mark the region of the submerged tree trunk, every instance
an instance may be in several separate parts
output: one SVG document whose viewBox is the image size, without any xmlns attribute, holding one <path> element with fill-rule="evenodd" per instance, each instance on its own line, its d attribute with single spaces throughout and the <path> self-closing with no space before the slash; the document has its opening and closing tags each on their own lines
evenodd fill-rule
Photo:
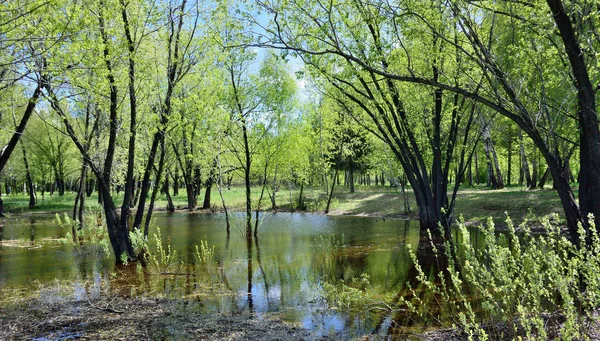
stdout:
<svg viewBox="0 0 600 341">
<path fill-rule="evenodd" d="M 150 204 L 149 204 L 144 227 L 144 236 L 147 237 L 150 223 L 152 215 L 154 208 L 155 201 L 160 187 L 160 183 L 164 166 L 165 154 L 165 150 L 164 139 L 162 139 L 160 147 L 160 152 L 158 168 L 155 168 L 155 185 L 151 197 Z"/>
<path fill-rule="evenodd" d="M 73 209 L 72 219 L 75 220 L 77 219 L 79 222 L 79 228 L 83 227 L 83 210 L 85 198 L 85 184 L 86 184 L 85 180 L 87 176 L 87 163 L 83 159 L 80 176 L 79 187 L 77 192 Z"/>
</svg>

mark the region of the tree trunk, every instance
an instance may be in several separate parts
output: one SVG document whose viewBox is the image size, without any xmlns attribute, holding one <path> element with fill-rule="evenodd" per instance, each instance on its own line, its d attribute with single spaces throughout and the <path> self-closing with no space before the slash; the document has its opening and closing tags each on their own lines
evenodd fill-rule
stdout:
<svg viewBox="0 0 600 341">
<path fill-rule="evenodd" d="M 547 181 L 550 174 L 549 167 L 546 167 L 546 168 L 542 176 L 538 185 L 539 190 L 540 189 L 543 189 L 545 184 Z"/>
<path fill-rule="evenodd" d="M 144 236 L 147 237 L 148 235 L 149 226 L 154 208 L 155 201 L 158 191 L 160 187 L 160 183 L 164 167 L 165 151 L 165 143 L 163 138 L 160 145 L 160 152 L 158 169 L 155 168 L 155 185 L 152 192 L 149 207 L 148 205 L 148 210 L 145 221 L 144 230 Z"/>
<path fill-rule="evenodd" d="M 137 125 L 137 103 L 135 87 L 135 60 L 134 56 L 135 50 L 135 44 L 131 35 L 125 0 L 120 1 L 121 7 L 122 21 L 123 21 L 128 50 L 128 79 L 130 110 L 129 139 L 128 148 L 127 169 L 125 183 L 125 190 L 124 197 L 121 209 L 121 224 L 127 225 L 133 204 L 134 194 L 134 184 L 135 148 Z"/>
<path fill-rule="evenodd" d="M 164 183 L 163 186 L 163 190 L 167 198 L 167 212 L 172 213 L 176 210 L 175 209 L 172 199 L 172 198 L 169 191 L 169 178 L 168 173 L 165 177 Z"/>
<path fill-rule="evenodd" d="M 491 137 L 489 124 L 482 126 L 483 131 L 482 136 L 484 144 L 484 150 L 486 155 L 488 166 L 488 172 L 491 184 L 491 189 L 500 189 L 504 188 L 504 184 L 498 159 L 496 151 L 494 147 L 493 142 Z"/>
<path fill-rule="evenodd" d="M 354 161 L 350 160 L 349 177 L 350 189 L 350 193 L 354 193 L 355 191 L 355 186 L 354 181 L 355 183 L 354 176 L 354 167 L 353 162 Z"/>
<path fill-rule="evenodd" d="M 195 187 L 192 182 L 187 182 L 186 180 L 185 184 L 187 199 L 188 211 L 192 212 L 196 209 L 197 203 L 195 193 L 196 192 L 194 187 Z"/>
<path fill-rule="evenodd" d="M 478 157 L 478 153 L 479 152 L 475 151 L 475 178 L 476 184 L 480 184 L 479 170 Z"/>
<path fill-rule="evenodd" d="M 304 181 L 302 181 L 300 187 L 300 191 L 298 199 L 297 208 L 297 209 L 302 211 L 306 210 L 306 206 L 304 200 L 303 192 L 304 186 Z"/>
<path fill-rule="evenodd" d="M 510 143 L 509 142 L 507 156 L 508 161 L 507 178 L 507 184 L 510 185 L 511 185 L 512 161 L 512 144 Z"/>
<path fill-rule="evenodd" d="M 203 204 L 202 208 L 205 209 L 210 209 L 211 205 L 211 192 L 213 183 L 214 182 L 210 181 L 206 183 L 206 187 L 205 192 Z"/>
<path fill-rule="evenodd" d="M 35 190 L 30 171 L 29 164 L 25 147 L 22 140 L 21 139 L 21 144 L 24 166 L 25 166 L 26 180 L 27 189 L 29 197 L 29 208 L 32 209 L 35 207 L 36 203 L 36 199 Z"/>
<path fill-rule="evenodd" d="M 522 163 L 521 167 L 523 172 L 525 176 L 526 184 L 529 188 L 531 185 L 532 181 L 530 173 L 529 166 L 526 155 L 523 142 L 523 137 L 521 132 L 519 130 L 520 151 L 520 152 Z"/>
<path fill-rule="evenodd" d="M 175 167 L 174 175 L 172 176 L 173 178 L 173 194 L 174 196 L 178 196 L 179 186 L 179 171 L 177 167 Z"/>
<path fill-rule="evenodd" d="M 329 213 L 330 207 L 331 202 L 335 185 L 336 184 L 336 180 L 338 177 L 338 167 L 336 167 L 332 181 L 331 189 L 329 193 L 327 202 L 326 207 L 324 213 L 327 214 Z"/>
<path fill-rule="evenodd" d="M 535 154 L 534 155 L 532 158 L 532 175 L 531 177 L 529 189 L 531 190 L 536 189 L 538 173 L 538 161 Z"/>
<path fill-rule="evenodd" d="M 581 47 L 571 21 L 563 5 L 561 0 L 547 0 L 555 21 L 568 56 L 578 93 L 578 109 L 580 140 L 580 181 L 579 196 L 580 212 L 586 226 L 588 214 L 594 214 L 596 227 L 600 230 L 600 133 L 596 103 L 596 89 L 591 81 Z M 556 176 L 553 171 L 552 177 L 556 181 Z"/>
</svg>

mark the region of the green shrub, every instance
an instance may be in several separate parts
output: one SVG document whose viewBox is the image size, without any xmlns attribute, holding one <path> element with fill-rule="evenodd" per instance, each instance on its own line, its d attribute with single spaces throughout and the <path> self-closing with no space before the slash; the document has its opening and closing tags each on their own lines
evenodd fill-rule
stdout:
<svg viewBox="0 0 600 341">
<path fill-rule="evenodd" d="M 160 228 L 157 227 L 156 232 L 153 236 L 154 236 L 156 247 L 156 252 L 150 252 L 148 256 L 148 264 L 151 271 L 157 273 L 161 273 L 176 272 L 172 269 L 181 265 L 181 263 L 178 259 L 176 251 L 171 249 L 171 245 L 169 241 L 167 244 L 167 248 L 163 247 L 162 237 L 161 235 Z"/>
<path fill-rule="evenodd" d="M 590 339 L 589 331 L 595 327 L 589 327 L 595 323 L 594 311 L 600 303 L 600 241 L 591 217 L 589 243 L 584 242 L 578 247 L 562 235 L 559 227 L 551 223 L 549 217 L 541 218 L 540 222 L 545 233 L 536 235 L 524 223 L 519 227 L 522 232 L 517 233 L 511 219 L 507 217 L 508 230 L 502 238 L 497 237 L 493 221 L 489 219 L 486 226 L 479 228 L 484 241 L 482 248 L 476 249 L 470 242 L 471 235 L 463 223 L 459 221 L 458 228 L 461 242 L 456 245 L 458 262 L 450 255 L 450 243 L 446 241 L 444 254 L 439 254 L 436 245 L 431 245 L 436 258 L 447 257 L 449 266 L 437 274 L 439 285 L 419 267 L 415 252 L 409 251 L 418 272 L 418 281 L 435 295 L 441 297 L 440 305 L 455 316 L 453 326 L 467 335 L 469 339 L 482 340 L 505 338 L 539 340 L 558 338 L 565 340 L 583 340 Z M 414 299 L 400 301 L 410 310 L 419 314 L 420 299 L 413 289 Z M 584 228 L 580 226 L 580 240 L 586 240 Z"/>
<path fill-rule="evenodd" d="M 79 254 L 91 254 L 102 258 L 110 256 L 110 246 L 106 228 L 101 212 L 88 211 L 84 215 L 84 222 L 82 223 L 77 220 L 72 220 L 66 212 L 62 217 L 57 213 L 55 217 L 57 222 L 62 229 L 66 229 L 65 235 L 62 239 L 63 243 L 71 244 L 76 249 Z M 75 231 L 75 237 L 72 235 Z"/>
</svg>

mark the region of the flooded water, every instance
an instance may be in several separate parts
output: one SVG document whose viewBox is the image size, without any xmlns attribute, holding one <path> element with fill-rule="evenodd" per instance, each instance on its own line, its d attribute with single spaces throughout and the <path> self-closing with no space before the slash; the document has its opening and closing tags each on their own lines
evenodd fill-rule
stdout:
<svg viewBox="0 0 600 341">
<path fill-rule="evenodd" d="M 111 291 L 133 295 L 146 294 L 186 298 L 200 302 L 207 313 L 232 313 L 247 311 L 257 314 L 277 314 L 287 321 L 296 323 L 318 335 L 341 337 L 348 337 L 372 333 L 381 334 L 397 333 L 416 327 L 410 322 L 400 322 L 388 313 L 353 312 L 348 309 L 327 309 L 323 283 L 349 283 L 365 274 L 369 275 L 369 282 L 374 292 L 386 297 L 403 294 L 407 283 L 416 276 L 406 245 L 411 244 L 413 250 L 419 250 L 420 233 L 417 222 L 364 217 L 352 217 L 289 213 L 264 214 L 260 228 L 258 240 L 248 244 L 241 230 L 233 227 L 229 239 L 225 231 L 224 215 L 189 214 L 179 213 L 170 215 L 158 213 L 150 233 L 150 249 L 156 254 L 156 243 L 153 236 L 159 226 L 164 247 L 170 246 L 177 256 L 175 261 L 160 274 L 149 274 L 134 265 L 115 267 L 110 259 L 100 260 L 92 255 L 81 254 L 68 243 L 56 241 L 67 232 L 57 224 L 52 216 L 38 216 L 19 219 L 7 219 L 0 231 L 0 288 L 27 289 L 39 284 L 66 283 L 74 295 L 95 295 L 99 289 L 109 287 Z M 214 266 L 199 272 L 194 262 L 194 253 L 203 240 L 214 247 Z M 421 323 L 420 329 L 428 327 Z"/>
</svg>

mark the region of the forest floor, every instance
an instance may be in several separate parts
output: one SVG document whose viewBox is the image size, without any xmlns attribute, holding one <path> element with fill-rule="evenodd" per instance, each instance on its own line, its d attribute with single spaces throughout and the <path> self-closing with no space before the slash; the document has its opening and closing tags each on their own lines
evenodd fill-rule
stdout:
<svg viewBox="0 0 600 341">
<path fill-rule="evenodd" d="M 530 220 L 553 213 L 562 214 L 562 208 L 557 193 L 550 188 L 539 190 L 529 190 L 523 186 L 510 186 L 500 190 L 491 190 L 483 186 L 462 187 L 456 198 L 455 214 L 463 216 L 468 225 L 476 225 L 484 222 L 491 216 L 498 226 L 502 226 L 507 212 L 517 224 L 526 218 Z M 340 215 L 371 216 L 404 219 L 418 219 L 417 207 L 412 192 L 407 191 L 409 211 L 405 211 L 403 196 L 399 189 L 386 186 L 356 186 L 356 191 L 352 194 L 347 186 L 339 186 L 335 189 L 329 215 Z M 38 203 L 32 211 L 28 207 L 28 197 L 22 194 L 3 196 L 6 213 L 28 214 L 68 212 L 72 210 L 75 194 L 68 193 L 61 197 L 55 194 L 51 196 L 46 193 L 43 199 L 38 193 Z M 304 192 L 306 212 L 322 213 L 326 204 L 326 192 L 321 188 L 306 188 Z M 245 207 L 245 191 L 243 187 L 238 186 L 223 190 L 223 196 L 229 211 L 243 211 Z M 299 194 L 299 188 L 287 189 L 281 188 L 276 195 L 276 211 L 289 211 L 296 208 Z M 221 198 L 217 189 L 213 188 L 211 199 L 211 209 L 202 210 L 198 208 L 197 212 L 216 212 L 222 210 Z M 187 201 L 183 188 L 177 196 L 173 196 L 173 201 L 177 211 L 187 211 Z M 155 206 L 157 211 L 164 211 L 167 204 L 165 194 L 158 196 Z M 265 193 L 260 206 L 262 210 L 268 211 L 273 209 L 270 197 Z M 93 209 L 98 208 L 96 195 L 92 194 L 86 201 L 86 207 Z M 254 188 L 252 198 L 254 205 L 259 201 L 260 188 Z M 119 207 L 122 200 L 122 193 L 115 195 L 115 202 Z M 198 197 L 198 207 L 202 206 L 204 195 L 203 189 Z"/>
</svg>

